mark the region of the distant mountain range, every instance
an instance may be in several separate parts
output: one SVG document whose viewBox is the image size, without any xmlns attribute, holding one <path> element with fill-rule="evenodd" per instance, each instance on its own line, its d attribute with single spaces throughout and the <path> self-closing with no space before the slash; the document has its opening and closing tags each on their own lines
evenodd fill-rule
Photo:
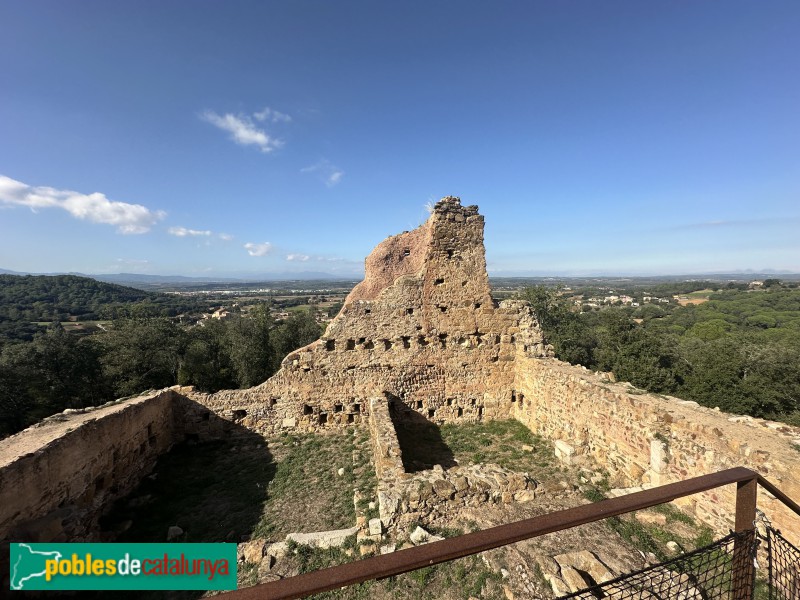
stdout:
<svg viewBox="0 0 800 600">
<path fill-rule="evenodd" d="M 340 280 L 361 279 L 359 275 L 336 275 L 328 273 L 307 271 L 297 272 L 267 273 L 240 278 L 220 277 L 202 277 L 175 275 L 157 275 L 128 273 L 106 274 L 87 274 L 76 272 L 61 272 L 37 273 L 21 272 L 0 268 L 0 274 L 19 275 L 72 275 L 92 278 L 104 282 L 120 284 L 167 284 L 206 283 L 238 283 L 272 281 L 315 280 Z"/>
</svg>

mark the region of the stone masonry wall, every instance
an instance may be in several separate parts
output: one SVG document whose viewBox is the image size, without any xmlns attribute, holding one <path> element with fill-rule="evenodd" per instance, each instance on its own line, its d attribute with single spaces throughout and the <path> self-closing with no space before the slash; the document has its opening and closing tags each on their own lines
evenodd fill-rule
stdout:
<svg viewBox="0 0 800 600">
<path fill-rule="evenodd" d="M 769 479 L 792 498 L 800 499 L 800 452 L 791 444 L 800 444 L 800 430 L 778 423 L 728 414 L 701 407 L 694 402 L 641 392 L 628 384 L 612 383 L 609 378 L 553 359 L 535 360 L 518 356 L 513 416 L 533 431 L 553 441 L 557 455 L 567 462 L 588 460 L 606 469 L 617 487 L 656 486 L 737 466 L 752 468 Z M 676 503 L 723 533 L 733 527 L 734 486 L 727 486 Z M 761 489 L 757 503 L 792 540 L 800 540 L 800 519 Z"/>
<path fill-rule="evenodd" d="M 371 417 L 369 399 L 393 396 L 435 424 L 515 417 L 535 432 L 553 440 L 555 452 L 563 460 L 590 460 L 605 468 L 621 487 L 657 485 L 738 465 L 748 466 L 764 474 L 795 498 L 799 498 L 800 455 L 790 444 L 800 438 L 800 432 L 783 425 L 723 414 L 700 407 L 695 403 L 646 394 L 552 359 L 535 317 L 527 303 L 516 301 L 495 302 L 491 297 L 485 265 L 482 219 L 475 206 L 462 207 L 458 198 L 448 197 L 437 203 L 429 220 L 416 230 L 387 238 L 366 258 L 366 279 L 355 287 L 321 339 L 287 356 L 280 371 L 264 384 L 248 390 L 224 391 L 209 396 L 186 389 L 181 392 L 226 418 L 266 434 L 289 429 L 313 431 L 358 424 Z M 722 489 L 683 503 L 692 511 L 721 530 L 729 527 L 732 491 Z M 762 492 L 761 505 L 772 511 L 787 530 L 800 534 L 800 524 Z"/>
<path fill-rule="evenodd" d="M 322 339 L 286 356 L 279 372 L 265 383 L 249 390 L 224 391 L 211 395 L 184 390 L 188 396 L 229 418 L 237 414 L 245 425 L 266 434 L 286 429 L 312 431 L 362 422 L 369 410 L 368 399 L 390 393 L 435 423 L 470 421 L 508 416 L 514 373 L 514 355 L 543 356 L 549 354 L 534 316 L 526 303 L 509 301 L 496 304 L 490 296 L 483 241 L 484 220 L 475 206 L 462 207 L 458 198 L 446 198 L 437 203 L 429 220 L 416 230 L 387 238 L 366 258 L 366 279 L 350 292 L 339 315 L 329 325 Z"/>
<path fill-rule="evenodd" d="M 0 540 L 18 540 L 31 542 L 84 541 L 96 540 L 99 534 L 98 520 L 116 499 L 130 492 L 153 467 L 158 457 L 175 443 L 189 437 L 200 441 L 221 436 L 231 423 L 211 418 L 209 411 L 183 398 L 173 390 L 164 390 L 84 410 L 69 410 L 44 420 L 39 424 L 0 441 Z"/>
<path fill-rule="evenodd" d="M 389 404 L 387 398 L 370 398 L 370 406 L 369 427 L 373 451 L 373 462 L 377 477 L 379 482 L 388 479 L 400 477 L 405 472 L 402 460 L 402 453 L 396 431 L 389 412 Z"/>
<path fill-rule="evenodd" d="M 113 500 L 129 492 L 152 468 L 157 457 L 178 441 L 214 439 L 237 429 L 269 434 L 286 430 L 313 431 L 362 425 L 371 428 L 379 478 L 379 507 L 384 526 L 394 526 L 413 518 L 423 521 L 462 506 L 486 502 L 528 501 L 536 495 L 535 483 L 494 466 L 437 468 L 417 474 L 405 473 L 387 401 L 438 424 L 513 417 L 552 442 L 556 453 L 563 461 L 584 461 L 607 470 L 616 486 L 629 488 L 658 485 L 741 465 L 765 475 L 791 497 L 800 499 L 800 430 L 782 424 L 729 415 L 674 398 L 656 396 L 553 359 L 529 304 L 519 301 L 494 302 L 490 294 L 483 247 L 483 218 L 474 206 L 463 207 L 457 198 L 448 197 L 437 203 L 429 220 L 418 229 L 385 239 L 366 259 L 366 277 L 353 291 L 321 339 L 286 356 L 277 375 L 255 388 L 206 394 L 178 387 L 82 411 L 67 411 L 0 442 L 0 540 L 79 541 L 98 538 L 97 521 Z M 681 502 L 685 508 L 723 532 L 733 525 L 733 485 Z M 758 503 L 793 542 L 800 542 L 800 521 L 762 490 Z"/>
<path fill-rule="evenodd" d="M 526 474 L 512 472 L 495 464 L 455 466 L 446 470 L 440 465 L 435 465 L 432 469 L 412 474 L 405 472 L 402 459 L 402 451 L 390 411 L 391 398 L 372 398 L 369 422 L 370 433 L 372 438 L 374 462 L 378 483 L 377 495 L 380 520 L 384 528 L 405 527 L 413 523 L 433 524 L 437 519 L 455 514 L 461 507 L 498 503 L 525 502 L 533 500 L 537 495 L 537 483 Z"/>
</svg>

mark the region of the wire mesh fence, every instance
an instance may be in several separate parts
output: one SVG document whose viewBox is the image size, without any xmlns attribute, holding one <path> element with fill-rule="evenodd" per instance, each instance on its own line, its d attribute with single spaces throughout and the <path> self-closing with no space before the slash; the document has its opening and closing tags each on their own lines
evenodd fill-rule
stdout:
<svg viewBox="0 0 800 600">
<path fill-rule="evenodd" d="M 563 596 L 559 600 L 573 599 L 590 600 L 601 598 L 617 600 L 665 600 L 669 599 L 690 600 L 743 600 L 751 597 L 755 575 L 753 560 L 759 543 L 753 530 L 731 534 L 711 544 L 663 563 L 604 582 L 597 582 L 586 589 Z M 797 596 L 783 596 L 775 600 L 800 600 Z"/>
<path fill-rule="evenodd" d="M 768 563 L 769 595 L 769 600 L 800 600 L 800 550 L 783 537 L 778 530 L 768 527 L 767 532 Z"/>
</svg>

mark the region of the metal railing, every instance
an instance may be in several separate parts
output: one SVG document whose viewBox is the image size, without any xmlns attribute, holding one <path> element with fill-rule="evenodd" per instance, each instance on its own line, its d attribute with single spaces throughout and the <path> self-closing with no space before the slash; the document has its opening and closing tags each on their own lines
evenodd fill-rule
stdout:
<svg viewBox="0 0 800 600">
<path fill-rule="evenodd" d="M 734 531 L 738 532 L 752 530 L 756 516 L 757 489 L 759 484 L 796 514 L 800 516 L 800 506 L 759 474 L 745 467 L 737 467 L 707 475 L 701 476 L 614 498 L 551 513 L 424 545 L 324 569 L 227 593 L 226 600 L 288 600 L 336 589 L 374 579 L 381 579 L 475 554 L 536 537 L 669 502 L 673 500 L 727 485 L 737 484 Z M 736 570 L 734 585 L 736 600 L 752 598 L 753 568 L 747 549 L 734 547 L 734 562 L 743 566 Z"/>
</svg>

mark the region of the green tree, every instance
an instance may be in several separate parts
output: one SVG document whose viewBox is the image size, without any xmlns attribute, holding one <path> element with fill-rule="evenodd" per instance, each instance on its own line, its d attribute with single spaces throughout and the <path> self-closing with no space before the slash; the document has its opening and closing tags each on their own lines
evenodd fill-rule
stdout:
<svg viewBox="0 0 800 600">
<path fill-rule="evenodd" d="M 183 354 L 178 374 L 178 383 L 182 385 L 193 385 L 203 392 L 214 392 L 222 389 L 238 387 L 231 361 L 228 344 L 226 322 L 217 320 L 206 320 L 203 326 L 192 327 L 187 334 L 187 341 Z"/>
<path fill-rule="evenodd" d="M 66 333 L 59 322 L 53 322 L 44 333 L 37 334 L 32 342 L 7 345 L 0 356 L 0 366 L 4 372 L 1 398 L 3 419 L 7 419 L 6 432 L 13 431 L 66 408 L 79 408 L 99 404 L 108 399 L 109 391 L 103 382 L 98 355 L 95 348 L 85 340 Z"/>
<path fill-rule="evenodd" d="M 271 376 L 277 368 L 277 364 L 271 338 L 274 324 L 269 308 L 265 302 L 252 307 L 247 316 L 237 316 L 227 322 L 226 342 L 235 379 L 240 387 L 250 387 L 261 383 Z"/>
<path fill-rule="evenodd" d="M 312 310 L 306 309 L 295 311 L 277 326 L 274 333 L 274 341 L 273 345 L 275 358 L 279 361 L 293 351 L 318 339 L 322 334 L 322 329 L 317 323 Z"/>
<path fill-rule="evenodd" d="M 180 356 L 184 342 L 184 332 L 169 320 L 160 318 L 116 320 L 112 328 L 107 332 L 92 337 L 102 351 L 101 361 L 104 375 L 111 383 L 116 397 L 133 395 L 151 389 L 159 389 L 176 384 Z"/>
<path fill-rule="evenodd" d="M 35 400 L 30 394 L 28 388 L 25 384 L 25 374 L 20 372 L 13 364 L 5 364 L 0 361 L 0 437 L 14 434 L 35 422 Z"/>
<path fill-rule="evenodd" d="M 593 352 L 598 343 L 596 337 L 589 324 L 590 315 L 581 315 L 572 311 L 565 301 L 560 298 L 557 291 L 543 286 L 531 286 L 525 288 L 520 295 L 521 299 L 528 301 L 542 328 L 546 341 L 552 345 L 558 358 L 573 364 L 579 364 L 592 368 L 594 364 L 594 356 Z"/>
</svg>

